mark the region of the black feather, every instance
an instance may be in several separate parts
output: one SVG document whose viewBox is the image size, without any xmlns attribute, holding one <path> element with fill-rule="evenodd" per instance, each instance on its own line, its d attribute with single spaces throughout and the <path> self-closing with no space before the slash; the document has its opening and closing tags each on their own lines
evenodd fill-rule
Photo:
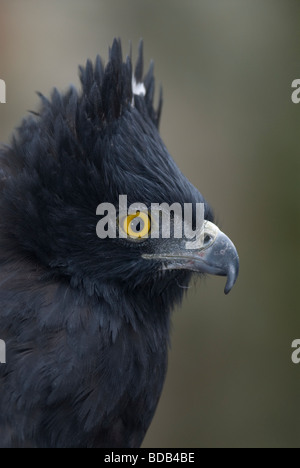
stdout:
<svg viewBox="0 0 300 468">
<path fill-rule="evenodd" d="M 143 69 L 144 65 L 143 58 L 143 41 L 141 40 L 139 44 L 138 57 L 136 64 L 135 71 L 135 78 L 137 82 L 141 82 L 143 78 Z"/>
</svg>

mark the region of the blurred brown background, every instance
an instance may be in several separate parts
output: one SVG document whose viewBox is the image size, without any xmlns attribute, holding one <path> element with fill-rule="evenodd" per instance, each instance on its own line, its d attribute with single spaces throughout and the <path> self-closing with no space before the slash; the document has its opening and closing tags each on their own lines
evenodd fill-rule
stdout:
<svg viewBox="0 0 300 468">
<path fill-rule="evenodd" d="M 108 47 L 116 35 L 122 38 L 124 54 L 128 52 L 131 39 L 135 56 L 139 37 L 145 38 L 145 63 L 155 60 L 157 82 L 163 84 L 165 101 L 160 132 L 170 152 L 182 170 L 206 197 L 213 207 L 220 225 L 236 244 L 240 254 L 241 270 L 238 282 L 228 298 L 223 295 L 224 278 L 211 278 L 192 286 L 182 308 L 174 314 L 173 337 L 168 376 L 158 410 L 143 447 L 300 447 L 300 368 L 291 363 L 291 342 L 300 337 L 299 278 L 299 245 L 300 107 L 291 103 L 291 82 L 300 75 L 300 2 L 296 0 L 67 0 L 0 0 L 0 76 L 7 84 L 7 104 L 0 104 L 0 141 L 8 142 L 12 130 L 29 109 L 35 109 L 38 104 L 37 89 L 48 96 L 53 86 L 63 90 L 71 83 L 78 85 L 77 66 L 100 53 L 106 61 Z"/>
</svg>

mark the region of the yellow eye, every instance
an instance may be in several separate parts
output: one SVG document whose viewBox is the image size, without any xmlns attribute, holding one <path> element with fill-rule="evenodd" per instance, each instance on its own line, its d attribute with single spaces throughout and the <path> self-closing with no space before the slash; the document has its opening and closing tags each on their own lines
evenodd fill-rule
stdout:
<svg viewBox="0 0 300 468">
<path fill-rule="evenodd" d="M 130 237 L 134 239 L 140 239 L 148 236 L 151 226 L 151 222 L 148 213 L 142 212 L 137 211 L 134 215 L 129 215 L 123 219 L 122 223 L 122 227 L 125 233 Z"/>
</svg>

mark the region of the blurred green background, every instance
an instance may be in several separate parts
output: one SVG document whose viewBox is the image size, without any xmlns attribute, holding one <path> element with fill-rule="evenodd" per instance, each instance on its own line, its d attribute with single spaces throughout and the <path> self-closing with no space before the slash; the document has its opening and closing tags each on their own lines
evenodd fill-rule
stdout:
<svg viewBox="0 0 300 468">
<path fill-rule="evenodd" d="M 0 141 L 8 142 L 11 132 L 28 110 L 38 106 L 37 89 L 48 96 L 54 85 L 63 91 L 71 82 L 78 86 L 77 66 L 98 53 L 106 60 L 108 48 L 116 35 L 122 39 L 124 55 L 128 52 L 131 39 L 135 57 L 139 38 L 145 38 L 145 64 L 154 58 L 157 83 L 163 84 L 165 98 L 160 132 L 170 152 L 181 169 L 205 196 L 213 207 L 220 225 L 236 244 L 240 255 L 241 268 L 239 280 L 228 298 L 223 295 L 224 278 L 210 278 L 192 285 L 181 309 L 174 314 L 168 377 L 158 409 L 143 447 L 300 447 L 300 367 L 291 363 L 291 342 L 300 337 L 299 282 L 299 245 L 300 107 L 291 102 L 291 82 L 300 76 L 300 0 L 51 0 L 0 0 L 0 77 L 7 83 L 7 104 L 0 104 Z"/>
</svg>

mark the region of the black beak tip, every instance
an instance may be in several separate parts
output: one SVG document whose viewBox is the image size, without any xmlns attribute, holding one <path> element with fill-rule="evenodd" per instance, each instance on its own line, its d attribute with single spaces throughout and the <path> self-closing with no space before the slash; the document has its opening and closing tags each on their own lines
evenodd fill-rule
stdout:
<svg viewBox="0 0 300 468">
<path fill-rule="evenodd" d="M 231 290 L 233 287 L 237 279 L 239 271 L 239 261 L 238 257 L 236 257 L 235 262 L 229 265 L 227 273 L 227 280 L 224 291 L 225 295 L 228 295 Z"/>
</svg>

